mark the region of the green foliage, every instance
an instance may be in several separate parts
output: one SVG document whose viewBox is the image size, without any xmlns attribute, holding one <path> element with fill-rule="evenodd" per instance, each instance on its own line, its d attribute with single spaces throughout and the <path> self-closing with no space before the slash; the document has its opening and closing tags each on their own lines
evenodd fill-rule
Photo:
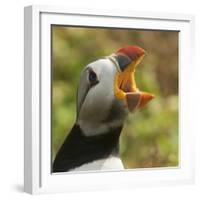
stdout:
<svg viewBox="0 0 200 200">
<path fill-rule="evenodd" d="M 52 105 L 52 155 L 54 160 L 57 151 L 72 127 L 74 123 L 76 115 L 76 94 L 81 70 L 89 63 L 103 56 L 108 55 L 114 52 L 118 49 L 129 44 L 138 45 L 146 50 L 147 55 L 139 66 L 136 72 L 136 82 L 141 90 L 155 94 L 156 97 L 146 106 L 142 109 L 137 111 L 127 119 L 126 125 L 124 126 L 120 141 L 120 153 L 126 168 L 151 167 L 178 166 L 178 33 L 169 31 L 148 31 L 113 29 L 87 28 L 74 28 L 57 26 L 53 26 L 52 31 L 52 57 L 53 72 Z"/>
</svg>

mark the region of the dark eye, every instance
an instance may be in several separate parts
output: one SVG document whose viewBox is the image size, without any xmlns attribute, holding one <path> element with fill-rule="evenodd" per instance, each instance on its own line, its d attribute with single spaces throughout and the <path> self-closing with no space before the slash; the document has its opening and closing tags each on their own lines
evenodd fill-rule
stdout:
<svg viewBox="0 0 200 200">
<path fill-rule="evenodd" d="M 98 81 L 96 73 L 92 71 L 90 71 L 89 74 L 89 78 L 88 78 L 91 85 L 94 85 L 98 83 Z"/>
</svg>

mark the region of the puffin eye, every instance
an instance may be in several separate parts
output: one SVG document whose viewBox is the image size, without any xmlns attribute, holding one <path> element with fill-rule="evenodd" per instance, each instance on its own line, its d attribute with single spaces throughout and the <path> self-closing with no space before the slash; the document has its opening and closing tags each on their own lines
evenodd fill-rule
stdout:
<svg viewBox="0 0 200 200">
<path fill-rule="evenodd" d="M 94 71 L 89 71 L 89 78 L 88 76 L 89 81 L 92 86 L 98 83 L 99 82 L 96 74 Z"/>
</svg>

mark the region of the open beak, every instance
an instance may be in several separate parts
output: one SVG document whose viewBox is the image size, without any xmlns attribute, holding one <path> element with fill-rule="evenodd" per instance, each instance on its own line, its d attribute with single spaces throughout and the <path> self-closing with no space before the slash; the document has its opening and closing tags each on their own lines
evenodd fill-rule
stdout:
<svg viewBox="0 0 200 200">
<path fill-rule="evenodd" d="M 134 112 L 133 111 L 138 108 L 141 108 L 147 104 L 150 100 L 154 98 L 154 95 L 149 93 L 140 91 L 137 87 L 135 79 L 135 70 L 137 66 L 141 61 L 145 55 L 145 51 L 141 48 L 136 46 L 129 46 L 118 50 L 115 55 L 115 59 L 116 59 L 118 63 L 120 68 L 119 72 L 117 72 L 115 79 L 114 88 L 116 97 L 121 100 L 125 100 L 127 106 L 130 112 Z"/>
</svg>

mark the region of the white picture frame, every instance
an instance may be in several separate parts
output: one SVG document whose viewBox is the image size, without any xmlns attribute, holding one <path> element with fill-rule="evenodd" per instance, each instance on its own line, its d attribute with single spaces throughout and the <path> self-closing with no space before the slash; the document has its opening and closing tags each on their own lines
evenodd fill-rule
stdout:
<svg viewBox="0 0 200 200">
<path fill-rule="evenodd" d="M 24 73 L 25 77 L 25 107 L 24 150 L 24 191 L 32 194 L 77 191 L 84 191 L 104 189 L 108 189 L 131 188 L 141 186 L 184 184 L 194 182 L 194 134 L 192 126 L 192 103 L 191 98 L 192 91 L 192 79 L 194 72 L 194 17 L 191 15 L 177 14 L 155 13 L 127 11 L 101 10 L 91 10 L 67 8 L 51 6 L 30 6 L 25 8 L 25 47 L 25 62 L 24 60 L 25 69 Z M 180 99 L 179 104 L 179 167 L 167 168 L 135 169 L 131 170 L 111 172 L 73 173 L 64 173 L 60 175 L 51 174 L 51 127 L 50 123 L 51 113 L 50 107 L 51 103 L 51 50 L 50 30 L 51 24 L 55 24 L 87 26 L 120 27 L 141 29 L 174 30 L 179 31 L 179 95 Z"/>
</svg>

